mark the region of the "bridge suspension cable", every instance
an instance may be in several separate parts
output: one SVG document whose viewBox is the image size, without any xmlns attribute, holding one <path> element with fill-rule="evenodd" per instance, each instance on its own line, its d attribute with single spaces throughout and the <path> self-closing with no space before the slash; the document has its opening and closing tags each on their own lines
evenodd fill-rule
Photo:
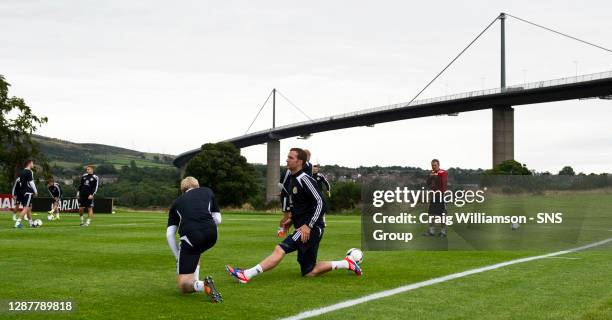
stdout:
<svg viewBox="0 0 612 320">
<path fill-rule="evenodd" d="M 499 16 L 498 16 L 485 27 L 467 46 L 454 58 L 424 87 L 409 101 L 407 105 L 409 105 L 420 96 L 422 92 L 423 92 L 441 75 L 470 47 L 475 42 L 498 20 L 501 15 Z"/>
<path fill-rule="evenodd" d="M 409 101 L 407 105 L 409 105 L 415 100 L 440 76 L 475 42 L 499 19 L 504 16 L 508 16 L 523 22 L 546 30 L 560 35 L 583 43 L 612 53 L 612 50 L 604 47 L 569 35 L 524 19 L 505 13 L 501 13 L 490 23 L 454 58 L 424 87 Z"/>
<path fill-rule="evenodd" d="M 314 120 L 309 116 L 300 108 L 289 99 L 281 92 L 277 89 L 273 89 L 268 96 L 251 123 L 245 132 L 245 134 L 247 134 L 251 128 L 252 126 L 259 116 L 261 112 L 266 105 L 270 98 L 273 94 L 277 93 L 283 98 L 292 106 L 307 118 L 310 120 Z"/>
<path fill-rule="evenodd" d="M 505 15 L 526 23 L 543 29 L 560 35 L 580 42 L 612 53 L 612 50 L 596 44 L 583 40 L 555 30 L 535 23 L 506 13 Z"/>
<path fill-rule="evenodd" d="M 301 112 L 304 116 L 310 120 L 314 120 L 306 114 L 303 110 L 296 105 L 290 100 L 281 92 L 277 89 L 277 93 L 278 93 L 291 105 L 296 109 Z"/>
<path fill-rule="evenodd" d="M 256 120 L 267 103 L 272 95 L 274 91 L 275 90 L 272 90 L 261 107 L 253 120 L 245 132 L 246 135 Z"/>
</svg>

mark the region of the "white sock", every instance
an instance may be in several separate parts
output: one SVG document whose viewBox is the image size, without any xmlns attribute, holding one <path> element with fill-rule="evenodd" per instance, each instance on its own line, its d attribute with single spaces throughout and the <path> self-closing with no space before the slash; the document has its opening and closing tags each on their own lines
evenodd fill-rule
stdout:
<svg viewBox="0 0 612 320">
<path fill-rule="evenodd" d="M 200 280 L 199 275 L 200 269 L 200 265 L 198 264 L 194 273 L 195 280 L 198 281 Z"/>
<path fill-rule="evenodd" d="M 341 261 L 333 261 L 331 262 L 332 266 L 332 270 L 343 269 L 349 269 L 349 265 L 348 261 L 344 260 L 339 260 Z"/>
<path fill-rule="evenodd" d="M 29 221 L 29 225 L 33 225 L 33 220 L 31 219 L 27 220 Z"/>
<path fill-rule="evenodd" d="M 19 226 L 17 225 L 21 224 L 21 220 L 19 217 L 16 221 L 15 226 Z"/>
<path fill-rule="evenodd" d="M 84 217 L 82 216 L 80 216 L 80 222 L 83 223 L 84 219 Z"/>
<path fill-rule="evenodd" d="M 258 264 L 252 268 L 245 270 L 244 271 L 244 275 L 249 279 L 250 279 L 260 274 L 261 273 L 263 273 L 263 271 L 262 267 Z"/>
<path fill-rule="evenodd" d="M 88 225 L 91 223 L 91 219 L 87 219 L 86 225 L 87 223 Z"/>
<path fill-rule="evenodd" d="M 193 285 L 194 291 L 198 292 L 202 292 L 204 289 L 204 283 L 205 282 L 197 280 L 199 281 L 195 281 Z"/>
</svg>

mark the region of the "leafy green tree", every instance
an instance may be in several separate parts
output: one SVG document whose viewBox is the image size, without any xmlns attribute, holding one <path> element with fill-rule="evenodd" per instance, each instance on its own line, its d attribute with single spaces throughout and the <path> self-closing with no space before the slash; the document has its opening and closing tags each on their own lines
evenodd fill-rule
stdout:
<svg viewBox="0 0 612 320">
<path fill-rule="evenodd" d="M 111 174 L 117 174 L 118 172 L 114 165 L 107 163 L 103 163 L 95 167 L 95 172 L 100 175 Z"/>
<path fill-rule="evenodd" d="M 133 208 L 141 208 L 160 207 L 165 208 L 169 207 L 178 194 L 178 186 L 177 182 L 180 176 L 179 172 L 176 168 L 132 167 L 124 165 L 118 173 L 118 182 L 105 184 L 103 180 L 97 194 L 101 197 L 110 197 L 115 199 L 117 205 Z"/>
<path fill-rule="evenodd" d="M 571 166 L 565 166 L 560 170 L 558 174 L 560 175 L 564 175 L 573 176 L 576 174 Z"/>
<path fill-rule="evenodd" d="M 212 143 L 202 145 L 201 152 L 190 160 L 186 168 L 186 175 L 192 176 L 199 180 L 200 185 L 209 187 L 214 191 L 218 204 L 222 206 L 240 206 L 249 200 L 250 197 L 258 192 L 257 175 L 254 167 L 246 162 L 246 158 L 240 155 L 239 150 L 233 145 L 229 143 Z"/>
<path fill-rule="evenodd" d="M 47 122 L 47 118 L 35 115 L 22 98 L 8 96 L 10 84 L 6 82 L 4 76 L 0 75 L 0 175 L 5 176 L 0 182 L 10 184 L 18 169 L 20 169 L 24 161 L 29 158 L 35 158 L 38 165 L 42 165 L 43 169 L 48 169 L 47 161 L 40 153 L 39 147 L 32 139 L 32 135 L 38 127 Z M 48 170 L 43 175 L 48 176 Z M 9 187 L 0 185 L 3 189 Z"/>
<path fill-rule="evenodd" d="M 522 164 L 514 160 L 506 160 L 499 164 L 494 167 L 493 169 L 485 171 L 485 174 L 490 175 L 532 175 L 532 173 L 525 164 Z"/>
<path fill-rule="evenodd" d="M 333 192 L 332 197 L 327 200 L 330 206 L 329 210 L 335 211 L 348 210 L 355 209 L 359 204 L 361 200 L 361 186 L 354 182 L 336 182 L 333 186 Z"/>
</svg>

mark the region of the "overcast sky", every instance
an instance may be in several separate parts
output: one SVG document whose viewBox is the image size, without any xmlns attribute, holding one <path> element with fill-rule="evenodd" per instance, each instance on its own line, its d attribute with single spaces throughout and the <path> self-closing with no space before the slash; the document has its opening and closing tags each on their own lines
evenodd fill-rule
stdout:
<svg viewBox="0 0 612 320">
<path fill-rule="evenodd" d="M 271 88 L 275 87 L 313 118 L 408 101 L 501 11 L 562 31 L 608 48 L 612 47 L 612 3 L 605 1 L 513 1 L 441 1 L 429 2 L 389 1 L 176 1 L 20 1 L 4 0 L 0 2 L 0 72 L 12 85 L 10 94 L 24 98 L 36 113 L 50 118 L 38 134 L 78 142 L 102 143 L 150 152 L 177 154 L 207 143 L 243 135 Z M 447 117 L 431 117 L 316 134 L 307 140 L 289 139 L 281 141 L 281 160 L 289 147 L 296 146 L 311 148 L 314 162 L 349 166 L 394 165 L 427 167 L 431 158 L 441 158 L 442 167 L 490 168 L 492 159 L 490 109 Z M 536 170 L 556 172 L 567 164 L 582 172 L 612 172 L 612 100 L 592 99 L 515 107 L 515 158 Z M 506 21 L 507 43 L 507 79 L 508 85 L 612 70 L 612 54 L 551 33 L 510 18 Z M 425 98 L 499 86 L 499 23 L 495 25 L 420 97 Z M 280 98 L 277 104 L 277 126 L 307 119 Z M 265 144 L 241 150 L 250 162 L 265 163 Z M 271 127 L 271 105 L 266 107 L 250 132 Z"/>
</svg>

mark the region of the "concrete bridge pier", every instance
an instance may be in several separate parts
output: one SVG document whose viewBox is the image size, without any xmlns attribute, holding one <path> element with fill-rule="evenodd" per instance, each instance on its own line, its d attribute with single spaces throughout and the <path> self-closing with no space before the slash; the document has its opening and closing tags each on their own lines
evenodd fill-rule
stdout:
<svg viewBox="0 0 612 320">
<path fill-rule="evenodd" d="M 267 143 L 267 161 L 266 184 L 266 204 L 272 201 L 279 200 L 278 193 L 279 195 L 279 189 L 278 185 L 280 178 L 280 173 L 279 169 L 280 161 L 280 140 L 269 140 Z"/>
<path fill-rule="evenodd" d="M 499 106 L 492 109 L 492 124 L 493 128 L 492 132 L 493 134 L 492 138 L 493 156 L 493 167 L 506 160 L 510 160 L 514 159 L 514 109 L 510 106 Z"/>
</svg>

